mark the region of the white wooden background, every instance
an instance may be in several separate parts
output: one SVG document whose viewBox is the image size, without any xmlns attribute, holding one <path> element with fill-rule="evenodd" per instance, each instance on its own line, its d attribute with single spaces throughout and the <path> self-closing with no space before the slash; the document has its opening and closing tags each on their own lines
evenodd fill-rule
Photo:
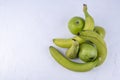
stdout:
<svg viewBox="0 0 120 80">
<path fill-rule="evenodd" d="M 118 0 L 0 0 L 0 80 L 120 80 L 120 42 L 120 1 Z M 59 65 L 51 56 L 48 49 L 50 45 L 53 45 L 52 40 L 53 38 L 57 37 L 64 38 L 68 38 L 73 36 L 69 31 L 67 27 L 67 23 L 70 18 L 74 16 L 79 16 L 84 17 L 82 10 L 82 4 L 85 3 L 89 6 L 88 7 L 89 13 L 94 17 L 96 26 L 97 25 L 99 25 L 104 27 L 106 31 L 106 35 L 105 40 L 107 44 L 108 50 L 108 55 L 106 60 L 104 64 L 88 72 L 82 73 L 84 72 L 74 72 L 66 69 Z"/>
</svg>

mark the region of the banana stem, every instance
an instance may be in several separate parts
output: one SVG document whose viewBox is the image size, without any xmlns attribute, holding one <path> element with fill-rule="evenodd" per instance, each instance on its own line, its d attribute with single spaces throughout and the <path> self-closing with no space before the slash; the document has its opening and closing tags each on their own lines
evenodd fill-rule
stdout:
<svg viewBox="0 0 120 80">
<path fill-rule="evenodd" d="M 85 4 L 83 4 L 83 11 L 86 17 L 87 16 L 90 14 L 87 12 L 87 5 Z"/>
</svg>

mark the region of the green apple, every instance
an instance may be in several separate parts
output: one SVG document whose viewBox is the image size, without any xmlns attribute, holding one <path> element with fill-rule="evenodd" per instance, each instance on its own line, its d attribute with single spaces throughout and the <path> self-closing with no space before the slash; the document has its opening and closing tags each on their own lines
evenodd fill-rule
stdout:
<svg viewBox="0 0 120 80">
<path fill-rule="evenodd" d="M 77 33 L 78 35 L 78 31 L 79 32 L 83 29 L 85 22 L 83 18 L 79 17 L 73 17 L 73 19 L 72 17 L 68 23 L 68 27 L 71 33 L 76 35 Z"/>
<path fill-rule="evenodd" d="M 78 55 L 81 60 L 85 62 L 95 61 L 94 60 L 96 59 L 97 55 L 97 51 L 96 47 L 95 47 L 92 45 L 88 43 L 84 43 L 80 45 L 80 50 Z"/>
</svg>

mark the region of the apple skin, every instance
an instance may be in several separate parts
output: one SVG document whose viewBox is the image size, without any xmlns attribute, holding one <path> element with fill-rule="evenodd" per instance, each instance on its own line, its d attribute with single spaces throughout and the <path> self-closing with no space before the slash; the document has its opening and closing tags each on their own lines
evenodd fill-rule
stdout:
<svg viewBox="0 0 120 80">
<path fill-rule="evenodd" d="M 71 18 L 68 23 L 68 28 L 71 33 L 75 35 L 77 35 L 79 31 L 80 32 L 83 28 L 85 23 L 85 20 L 83 18 L 79 17 L 76 16 L 76 17 Z"/>
<path fill-rule="evenodd" d="M 78 55 L 81 60 L 85 62 L 89 62 L 94 61 L 97 57 L 97 51 L 96 47 L 93 46 L 93 45 L 86 43 L 84 43 L 80 45 L 80 50 Z"/>
</svg>

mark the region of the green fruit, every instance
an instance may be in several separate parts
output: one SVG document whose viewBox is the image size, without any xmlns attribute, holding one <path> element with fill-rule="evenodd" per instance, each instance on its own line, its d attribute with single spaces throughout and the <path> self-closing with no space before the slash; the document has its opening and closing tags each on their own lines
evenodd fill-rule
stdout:
<svg viewBox="0 0 120 80">
<path fill-rule="evenodd" d="M 68 59 L 63 55 L 62 55 L 60 51 L 59 51 L 55 48 L 51 46 L 49 48 L 50 52 L 52 56 L 59 64 L 68 69 L 74 71 L 78 71 L 83 72 L 88 71 L 92 69 L 96 66 L 98 66 L 102 64 L 105 60 L 107 55 L 107 48 L 106 44 L 103 44 L 104 42 L 103 38 L 102 40 L 101 38 L 95 31 L 93 35 L 93 31 L 83 31 L 80 33 L 80 37 L 84 39 L 84 40 L 88 40 L 95 44 L 97 48 L 97 52 L 98 54 L 97 58 L 93 61 L 85 63 L 79 63 L 71 61 Z M 88 34 L 86 36 L 86 33 L 90 33 Z"/>
<path fill-rule="evenodd" d="M 53 39 L 53 43 L 57 46 L 61 47 L 62 48 L 70 48 L 72 46 L 73 40 L 71 39 L 73 39 L 79 42 L 80 45 L 82 43 L 86 41 L 84 40 L 78 36 L 74 36 L 73 38 L 57 38 Z"/>
<path fill-rule="evenodd" d="M 107 45 L 106 44 L 102 37 L 97 33 L 93 31 L 81 31 L 80 36 L 81 39 L 81 35 L 86 36 L 93 36 L 97 39 L 100 40 L 103 45 Z M 88 39 L 87 41 L 89 41 Z M 83 33 L 84 33 L 84 34 L 83 35 Z"/>
<path fill-rule="evenodd" d="M 68 23 L 68 27 L 71 33 L 76 35 L 77 33 L 78 35 L 78 31 L 79 32 L 83 29 L 85 22 L 83 18 L 79 17 L 74 17 L 71 19 L 70 20 Z"/>
<path fill-rule="evenodd" d="M 57 38 L 53 39 L 54 44 L 58 46 L 63 48 L 67 48 L 71 47 L 72 43 L 72 39 L 70 38 L 66 39 L 60 38 Z"/>
<path fill-rule="evenodd" d="M 79 50 L 79 42 L 73 39 L 73 41 L 72 45 L 66 52 L 66 57 L 72 59 L 77 58 Z"/>
<path fill-rule="evenodd" d="M 93 30 L 94 28 L 94 20 L 92 16 L 88 13 L 87 9 L 87 5 L 85 4 L 83 4 L 83 10 L 85 17 L 85 25 L 83 29 L 84 30 Z"/>
<path fill-rule="evenodd" d="M 85 40 L 81 38 L 79 37 L 81 36 L 74 36 L 74 38 L 72 38 L 80 43 L 78 44 L 83 44 L 81 43 L 85 42 Z"/>
<path fill-rule="evenodd" d="M 95 26 L 94 31 L 97 33 L 103 38 L 105 37 L 105 32 L 104 28 L 103 28 L 99 26 Z"/>
<path fill-rule="evenodd" d="M 80 47 L 79 58 L 85 62 L 95 61 L 94 60 L 96 59 L 97 55 L 97 49 L 93 46 L 87 43 L 84 43 L 80 45 Z"/>
</svg>

